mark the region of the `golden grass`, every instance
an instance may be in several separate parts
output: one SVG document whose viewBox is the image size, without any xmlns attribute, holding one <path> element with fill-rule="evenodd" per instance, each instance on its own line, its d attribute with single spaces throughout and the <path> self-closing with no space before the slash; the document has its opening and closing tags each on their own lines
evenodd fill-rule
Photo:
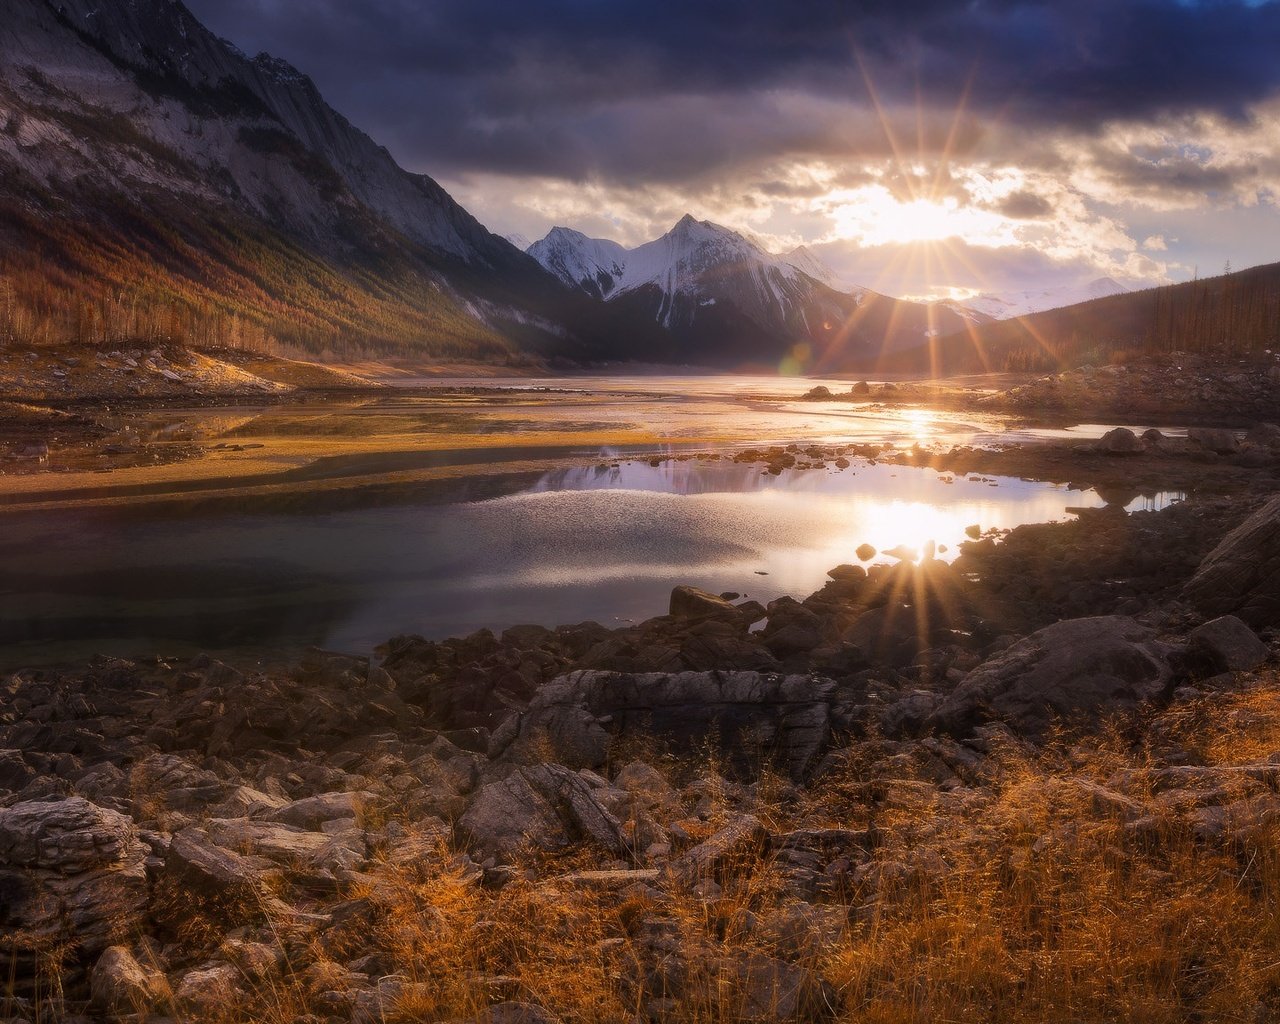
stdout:
<svg viewBox="0 0 1280 1024">
<path fill-rule="evenodd" d="M 1187 814 L 1196 801 L 1169 801 L 1165 758 L 1176 747 L 1201 768 L 1263 762 L 1280 748 L 1280 679 L 1269 677 L 1253 690 L 1204 698 L 1083 739 L 1062 737 L 1041 751 L 1010 744 L 985 760 L 980 780 L 943 779 L 927 755 L 871 740 L 844 751 L 840 765 L 802 793 L 766 774 L 751 788 L 720 780 L 713 758 L 695 767 L 666 757 L 652 759 L 677 784 L 695 778 L 661 820 L 694 822 L 697 839 L 743 810 L 756 813 L 776 834 L 799 828 L 871 829 L 866 851 L 846 849 L 843 868 L 829 867 L 819 880 L 820 897 L 848 927 L 819 941 L 781 944 L 773 926 L 800 903 L 785 856 L 776 851 L 709 886 L 674 881 L 597 887 L 569 877 L 578 870 L 623 866 L 585 843 L 558 854 L 524 856 L 503 888 L 479 885 L 476 866 L 440 841 L 406 863 L 377 851 L 366 875 L 328 903 L 361 908 L 346 924 L 299 939 L 270 900 L 253 908 L 258 942 L 277 934 L 288 961 L 280 975 L 243 978 L 244 993 L 221 1009 L 222 1019 L 278 1024 L 324 1010 L 326 985 L 344 988 L 345 965 L 370 954 L 399 985 L 374 1016 L 385 1021 L 469 1020 L 489 1004 L 512 998 L 542 1005 L 565 1022 L 631 1021 L 648 1017 L 691 1024 L 771 1019 L 758 1000 L 781 999 L 800 1018 L 876 1024 L 943 1022 L 1256 1022 L 1280 1019 L 1280 829 L 1266 827 L 1219 839 L 1198 837 Z M 782 959 L 804 972 L 806 997 L 791 1002 L 764 977 Z M 1267 791 L 1266 784 L 1225 772 L 1214 801 Z M 206 954 L 216 938 L 203 922 L 187 936 Z"/>
</svg>

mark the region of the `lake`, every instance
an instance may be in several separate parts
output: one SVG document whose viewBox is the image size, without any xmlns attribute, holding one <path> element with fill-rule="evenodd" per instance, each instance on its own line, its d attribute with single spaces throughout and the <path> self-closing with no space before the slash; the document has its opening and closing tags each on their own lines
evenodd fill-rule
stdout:
<svg viewBox="0 0 1280 1024">
<path fill-rule="evenodd" d="M 376 428 L 334 430 L 335 422 L 371 423 L 379 417 L 449 413 L 455 442 L 459 416 L 478 431 L 489 416 L 494 443 L 480 451 L 424 445 L 396 455 L 455 467 L 448 488 L 428 496 L 376 502 L 319 503 L 301 499 L 276 507 L 235 500 L 214 507 L 123 503 L 7 512 L 0 538 L 0 649 L 4 668 L 79 659 L 100 651 L 125 655 L 210 650 L 238 659 L 287 660 L 309 644 L 362 653 L 399 632 L 441 637 L 526 622 L 552 625 L 591 619 L 613 626 L 665 613 L 670 588 L 681 582 L 767 601 L 783 594 L 808 595 L 864 541 L 880 549 L 934 541 L 954 557 L 969 525 L 1001 529 L 1064 518 L 1068 507 L 1104 505 L 1097 493 L 1010 478 L 972 478 L 857 459 L 847 468 L 793 469 L 770 475 L 759 465 L 688 455 L 681 442 L 715 436 L 725 447 L 794 441 L 994 444 L 1036 436 L 1100 436 L 1106 424 L 1054 431 L 1008 430 L 997 420 L 923 410 L 814 405 L 783 396 L 765 400 L 738 379 L 660 394 L 653 378 L 641 382 L 560 382 L 584 390 L 555 396 L 523 390 L 517 395 L 407 396 L 353 403 L 309 402 L 254 411 L 191 410 L 189 433 L 206 443 L 217 437 L 275 439 L 320 434 L 367 439 Z M 651 447 L 683 453 L 654 465 L 635 455 L 642 443 L 590 445 L 586 419 L 612 439 L 641 427 L 662 432 L 668 443 Z M 537 423 L 539 469 L 512 443 L 526 434 L 512 423 Z M 1156 508 L 1178 497 L 1160 493 L 1134 504 Z M 565 424 L 573 424 L 574 441 L 553 436 Z M 328 478 L 304 458 L 300 472 Z"/>
</svg>

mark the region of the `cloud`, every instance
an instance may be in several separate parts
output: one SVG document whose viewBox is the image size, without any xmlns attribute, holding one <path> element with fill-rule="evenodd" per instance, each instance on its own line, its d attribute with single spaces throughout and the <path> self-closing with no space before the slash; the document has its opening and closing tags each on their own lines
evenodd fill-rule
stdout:
<svg viewBox="0 0 1280 1024">
<path fill-rule="evenodd" d="M 279 52 L 313 76 L 338 106 L 404 157 L 442 172 L 468 170 L 645 180 L 712 172 L 741 161 L 776 158 L 788 153 L 882 152 L 888 143 L 875 121 L 873 97 L 899 120 L 899 135 L 931 153 L 947 146 L 950 113 L 965 94 L 971 134 L 982 122 L 1089 131 L 1115 119 L 1143 119 L 1181 111 L 1205 111 L 1236 118 L 1280 88 L 1280 4 L 1222 0 L 1079 0 L 1071 4 L 1014 0 L 915 0 L 778 4 L 769 0 L 613 0 L 606 4 L 572 0 L 436 0 L 432 4 L 395 0 L 192 0 L 193 11 L 235 42 Z"/>
<path fill-rule="evenodd" d="M 633 245 L 658 235 L 687 211 L 757 234 L 775 248 L 817 242 L 858 281 L 888 275 L 913 295 L 930 288 L 886 217 L 915 218 L 915 235 L 953 248 L 945 269 L 961 287 L 1008 289 L 1109 274 L 1133 283 L 1154 282 L 1244 251 L 1266 255 L 1280 179 L 1280 3 L 1251 0 L 884 0 L 776 2 L 772 0 L 362 0 L 187 0 L 195 15 L 245 49 L 277 52 L 314 77 L 326 98 L 409 167 L 434 175 L 489 227 L 537 238 L 556 222 Z M 1246 225 L 1251 241 L 1212 225 L 1241 207 L 1264 207 L 1269 214 Z M 873 271 L 876 259 L 892 259 L 895 271 Z M 944 267 L 935 259 L 930 269 L 936 286 Z"/>
</svg>

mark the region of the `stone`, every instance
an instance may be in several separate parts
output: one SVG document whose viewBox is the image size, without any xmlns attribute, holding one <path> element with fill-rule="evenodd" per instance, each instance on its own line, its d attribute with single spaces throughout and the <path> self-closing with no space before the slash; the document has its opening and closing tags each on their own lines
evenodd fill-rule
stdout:
<svg viewBox="0 0 1280 1024">
<path fill-rule="evenodd" d="M 211 1014 L 219 1011 L 226 1012 L 229 1004 L 244 994 L 241 984 L 241 975 L 237 967 L 224 963 L 215 963 L 188 971 L 181 976 L 174 990 L 174 997 L 179 1006 L 188 1011 L 199 1014 Z"/>
<path fill-rule="evenodd" d="M 803 777 L 818 763 L 831 736 L 832 707 L 838 698 L 836 684 L 829 679 L 748 671 L 653 673 L 630 673 L 584 670 L 558 677 L 541 687 L 525 711 L 514 714 L 495 736 L 491 754 L 519 760 L 546 760 L 535 756 L 539 738 L 551 736 L 561 748 L 588 755 L 567 763 L 572 767 L 597 768 L 604 764 L 609 745 L 627 737 L 663 739 L 685 749 L 695 749 L 715 735 L 725 755 L 739 765 L 758 767 L 761 760 L 774 761 L 795 780 Z"/>
<path fill-rule="evenodd" d="M 864 542 L 855 549 L 855 554 L 858 559 L 862 561 L 868 561 L 875 557 L 877 553 L 877 549 L 873 545 Z"/>
<path fill-rule="evenodd" d="M 174 835 L 166 852 L 161 879 L 173 892 L 192 895 L 200 901 L 202 909 L 230 923 L 242 923 L 260 917 L 260 897 L 268 883 L 279 877 L 279 871 L 271 861 L 262 857 L 246 855 L 219 846 L 204 829 L 189 827 Z M 172 907 L 173 912 L 180 915 L 182 907 Z"/>
<path fill-rule="evenodd" d="M 1162 694 L 1173 678 L 1168 646 L 1159 642 L 1152 630 L 1120 615 L 1064 620 L 1040 630 L 975 668 L 941 703 L 928 722 L 935 728 L 959 734 L 990 718 L 1006 722 L 1015 733 L 1031 739 L 1042 738 L 1056 719 L 1089 718 L 1130 707 Z"/>
<path fill-rule="evenodd" d="M 125 946 L 111 946 L 104 951 L 93 968 L 90 978 L 90 996 L 93 1007 L 115 1015 L 130 1014 L 146 1015 L 171 997 L 172 993 L 164 974 L 156 968 L 142 966 Z"/>
<path fill-rule="evenodd" d="M 13 936 L 0 951 L 0 967 L 57 944 L 73 944 L 87 958 L 135 936 L 146 913 L 148 894 L 146 864 L 149 849 L 139 839 L 129 818 L 79 797 L 48 802 L 23 801 L 0 811 L 0 932 Z"/>
<path fill-rule="evenodd" d="M 758 817 L 748 814 L 736 816 L 724 827 L 705 841 L 684 852 L 669 867 L 671 874 L 685 884 L 691 885 L 709 879 L 718 881 L 727 874 L 751 868 L 763 853 L 768 841 L 768 833 Z"/>
<path fill-rule="evenodd" d="M 1233 613 L 1255 629 L 1280 624 L 1280 495 L 1273 498 L 1230 533 L 1206 556 L 1183 590 L 1183 597 L 1204 616 L 1213 618 Z"/>
<path fill-rule="evenodd" d="M 312 831 L 320 831 L 326 822 L 342 819 L 359 819 L 366 804 L 373 798 L 373 793 L 365 792 L 342 792 L 326 793 L 294 801 L 271 811 L 263 816 L 265 820 Z"/>
<path fill-rule="evenodd" d="M 861 566 L 845 563 L 828 570 L 827 575 L 831 579 L 842 582 L 862 580 L 866 578 L 866 570 Z"/>
<path fill-rule="evenodd" d="M 1218 428 L 1198 427 L 1190 427 L 1187 432 L 1188 440 L 1218 454 L 1232 454 L 1239 450 L 1240 445 L 1235 433 L 1230 430 Z"/>
<path fill-rule="evenodd" d="M 558 1018 L 542 1007 L 531 1003 L 516 1001 L 508 1001 L 493 1005 L 481 1011 L 475 1018 L 475 1024 L 557 1024 Z"/>
<path fill-rule="evenodd" d="M 735 622 L 739 619 L 738 611 L 732 603 L 716 595 L 688 585 L 679 585 L 672 590 L 670 598 L 669 613 L 676 618 L 695 619 L 713 617 Z"/>
<path fill-rule="evenodd" d="M 1125 427 L 1116 427 L 1106 433 L 1100 438 L 1095 447 L 1100 452 L 1111 455 L 1121 455 L 1138 454 L 1143 451 L 1143 446 L 1133 431 Z"/>
<path fill-rule="evenodd" d="M 822 1002 L 821 986 L 814 975 L 804 969 L 763 953 L 752 952 L 721 960 L 718 973 L 721 983 L 727 982 L 727 990 L 733 994 L 736 1007 L 731 1019 L 748 1024 L 769 1024 L 773 1022 L 814 1019 Z"/>
<path fill-rule="evenodd" d="M 517 771 L 504 780 L 481 787 L 459 820 L 458 827 L 482 853 L 494 855 L 511 855 L 526 846 L 547 850 L 559 849 L 569 844 L 569 836 L 555 809 L 521 772 Z"/>
<path fill-rule="evenodd" d="M 1253 425 L 1246 434 L 1246 440 L 1252 443 L 1269 447 L 1275 447 L 1280 446 L 1280 426 L 1270 423 L 1264 423 L 1260 422 Z"/>
<path fill-rule="evenodd" d="M 137 841 L 137 835 L 132 820 L 122 814 L 96 805 L 81 797 L 71 797 L 64 800 L 47 802 L 25 801 L 0 810 L 0 864 L 50 869 L 69 874 L 123 862 Z"/>
<path fill-rule="evenodd" d="M 668 803 L 674 796 L 674 790 L 659 771 L 646 763 L 638 761 L 633 761 L 624 766 L 615 776 L 614 785 L 627 793 L 635 800 L 647 808 L 654 808 Z"/>
<path fill-rule="evenodd" d="M 1243 621 L 1234 615 L 1225 615 L 1202 624 L 1190 633 L 1189 638 L 1192 651 L 1203 655 L 1208 659 L 1214 671 L 1246 671 L 1254 668 L 1266 661 L 1270 653 L 1269 649 Z"/>
</svg>

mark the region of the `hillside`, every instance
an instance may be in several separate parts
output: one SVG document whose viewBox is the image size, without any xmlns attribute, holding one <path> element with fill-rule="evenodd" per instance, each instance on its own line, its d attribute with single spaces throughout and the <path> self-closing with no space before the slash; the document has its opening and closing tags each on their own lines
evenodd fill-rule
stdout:
<svg viewBox="0 0 1280 1024">
<path fill-rule="evenodd" d="M 1135 357 L 1174 352 L 1207 353 L 1224 356 L 1244 357 L 1280 347 L 1280 262 L 1216 277 L 1141 291 L 1115 295 L 1022 317 L 977 325 L 883 361 L 883 368 L 909 372 L 926 372 L 937 375 L 990 370 L 1044 371 L 1088 363 L 1122 362 Z"/>
<path fill-rule="evenodd" d="M 576 319 L 595 315 L 589 306 L 507 241 L 490 233 L 428 177 L 403 171 L 386 151 L 326 104 L 306 75 L 266 54 L 250 59 L 203 28 L 177 0 L 73 0 L 55 5 L 42 0 L 12 0 L 0 25 L 0 340 L 98 342 L 130 338 L 350 355 L 391 351 L 503 361 L 528 359 L 528 353 L 571 353 L 590 329 Z"/>
</svg>

